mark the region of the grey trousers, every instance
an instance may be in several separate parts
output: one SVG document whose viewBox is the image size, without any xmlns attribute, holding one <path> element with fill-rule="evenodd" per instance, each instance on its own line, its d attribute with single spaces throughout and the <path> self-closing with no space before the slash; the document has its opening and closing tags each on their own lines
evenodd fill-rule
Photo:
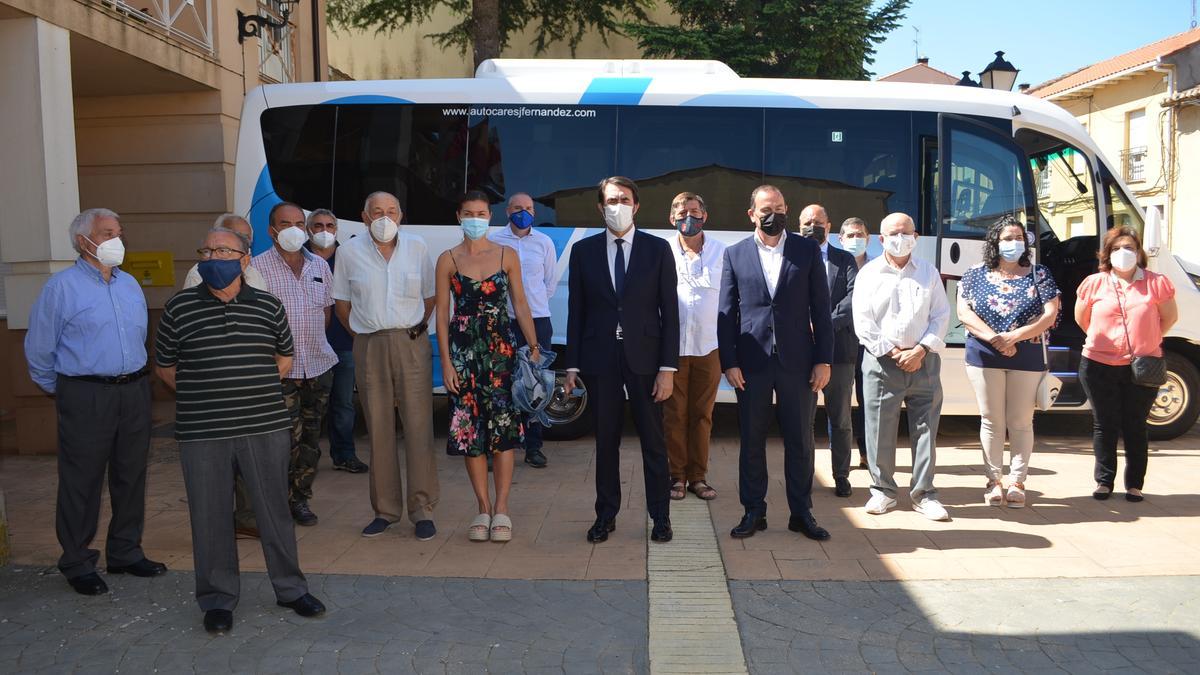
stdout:
<svg viewBox="0 0 1200 675">
<path fill-rule="evenodd" d="M 291 602 L 307 593 L 307 582 L 299 567 L 294 525 L 288 503 L 288 474 L 291 446 L 290 429 L 270 433 L 223 440 L 180 442 L 180 455 L 190 514 L 196 584 L 195 596 L 202 610 L 224 609 L 231 611 L 237 607 L 240 589 L 238 559 L 233 520 L 234 469 L 239 469 L 244 479 L 260 532 L 260 539 L 270 579 L 278 601 Z"/>
<path fill-rule="evenodd" d="M 68 579 L 95 572 L 99 553 L 90 547 L 97 532 L 106 469 L 112 514 L 109 524 L 105 548 L 107 566 L 128 566 L 145 558 L 140 542 L 143 535 L 147 462 L 151 427 L 150 377 L 119 385 L 84 381 L 59 375 L 57 379 L 58 477 L 56 512 L 56 533 L 63 551 L 57 566 Z"/>
<path fill-rule="evenodd" d="M 831 366 L 830 380 L 823 390 L 824 401 L 830 441 L 832 473 L 835 478 L 848 478 L 850 469 L 851 448 L 854 438 L 851 410 L 851 406 L 855 385 L 855 365 L 851 363 L 836 363 Z"/>
<path fill-rule="evenodd" d="M 893 477 L 895 468 L 898 428 L 902 404 L 907 408 L 912 455 L 912 475 L 910 483 L 910 496 L 915 503 L 925 497 L 936 498 L 937 491 L 933 484 L 936 467 L 936 438 L 943 399 L 940 378 L 940 356 L 934 353 L 926 354 L 920 369 L 912 373 L 906 373 L 889 357 L 878 358 L 865 351 L 863 358 L 865 431 L 872 484 L 872 494 L 882 494 L 895 498 L 898 487 Z"/>
</svg>

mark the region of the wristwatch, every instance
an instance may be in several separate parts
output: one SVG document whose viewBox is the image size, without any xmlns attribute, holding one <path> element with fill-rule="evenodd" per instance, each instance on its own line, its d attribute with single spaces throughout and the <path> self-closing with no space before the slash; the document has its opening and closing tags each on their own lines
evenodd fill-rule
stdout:
<svg viewBox="0 0 1200 675">
<path fill-rule="evenodd" d="M 407 329 L 410 339 L 416 340 L 427 328 L 427 322 L 422 321 L 422 322 Z"/>
</svg>

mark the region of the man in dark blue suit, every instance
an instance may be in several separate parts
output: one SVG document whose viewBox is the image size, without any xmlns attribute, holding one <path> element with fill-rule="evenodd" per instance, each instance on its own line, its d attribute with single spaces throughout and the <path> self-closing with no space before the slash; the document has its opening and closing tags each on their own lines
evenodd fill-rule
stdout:
<svg viewBox="0 0 1200 675">
<path fill-rule="evenodd" d="M 748 215 L 756 228 L 752 236 L 726 248 L 718 318 L 718 340 L 721 366 L 731 386 L 735 387 L 739 410 L 740 449 L 739 468 L 739 496 L 746 514 L 730 534 L 736 538 L 748 537 L 767 527 L 765 498 L 767 493 L 766 438 L 774 394 L 776 415 L 784 438 L 785 485 L 790 514 L 789 529 L 815 540 L 827 540 L 831 535 L 818 525 L 810 510 L 814 460 L 813 399 L 828 384 L 833 352 L 833 333 L 829 292 L 819 247 L 815 241 L 786 233 L 786 201 L 776 186 L 762 185 L 752 193 Z"/>
<path fill-rule="evenodd" d="M 596 521 L 587 533 L 588 542 L 603 542 L 614 529 L 621 500 L 619 457 L 626 391 L 641 442 L 647 509 L 654 523 L 651 539 L 657 542 L 670 541 L 673 535 L 669 517 L 670 478 L 663 425 L 662 403 L 672 395 L 674 372 L 678 369 L 679 326 L 674 259 L 666 240 L 637 231 L 632 222 L 639 207 L 637 186 L 628 178 L 617 176 L 603 179 L 598 188 L 598 207 L 606 222 L 606 231 L 579 241 L 572 248 L 569 260 L 569 308 L 565 357 L 567 391 L 574 390 L 577 373 L 585 377 L 596 422 Z"/>
<path fill-rule="evenodd" d="M 852 299 L 854 284 L 858 269 L 854 256 L 843 250 L 830 246 L 827 237 L 830 225 L 825 207 L 812 203 L 800 213 L 800 234 L 818 243 L 826 273 L 832 309 L 831 318 L 834 332 L 833 357 L 829 382 L 823 389 L 824 403 L 828 425 L 835 493 L 839 497 L 848 497 L 853 494 L 849 478 L 851 451 L 854 435 L 851 413 L 851 404 L 855 383 L 855 362 L 858 355 L 859 344 L 854 331 Z"/>
</svg>

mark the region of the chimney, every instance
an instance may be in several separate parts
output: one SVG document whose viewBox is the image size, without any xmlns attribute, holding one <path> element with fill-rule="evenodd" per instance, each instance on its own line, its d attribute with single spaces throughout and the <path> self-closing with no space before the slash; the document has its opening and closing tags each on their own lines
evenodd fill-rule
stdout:
<svg viewBox="0 0 1200 675">
<path fill-rule="evenodd" d="M 920 64 L 924 65 L 928 65 L 929 61 L 929 57 L 921 57 L 917 58 L 917 63 Z"/>
<path fill-rule="evenodd" d="M 1029 83 L 1022 83 L 1018 85 L 1018 89 L 1019 93 L 1027 93 L 1031 86 Z"/>
</svg>

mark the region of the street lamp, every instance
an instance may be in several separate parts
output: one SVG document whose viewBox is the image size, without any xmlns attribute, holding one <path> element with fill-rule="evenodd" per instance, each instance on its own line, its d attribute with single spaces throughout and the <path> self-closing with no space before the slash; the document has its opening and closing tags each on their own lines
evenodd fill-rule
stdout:
<svg viewBox="0 0 1200 675">
<path fill-rule="evenodd" d="M 1003 58 L 1004 51 L 996 51 L 996 57 L 980 74 L 980 83 L 982 87 L 998 90 L 1011 91 L 1019 72 L 1014 66 Z"/>
<path fill-rule="evenodd" d="M 287 26 L 292 5 L 298 4 L 300 0 L 277 0 L 282 21 L 275 21 L 270 16 L 252 15 L 246 15 L 238 9 L 237 16 L 239 25 L 238 34 L 238 41 L 240 45 L 249 37 L 261 37 L 261 31 L 264 27 L 283 28 Z"/>
<path fill-rule="evenodd" d="M 962 77 L 956 84 L 956 86 L 976 87 L 980 87 L 979 83 L 971 79 L 971 71 L 967 70 L 962 72 Z"/>
</svg>

